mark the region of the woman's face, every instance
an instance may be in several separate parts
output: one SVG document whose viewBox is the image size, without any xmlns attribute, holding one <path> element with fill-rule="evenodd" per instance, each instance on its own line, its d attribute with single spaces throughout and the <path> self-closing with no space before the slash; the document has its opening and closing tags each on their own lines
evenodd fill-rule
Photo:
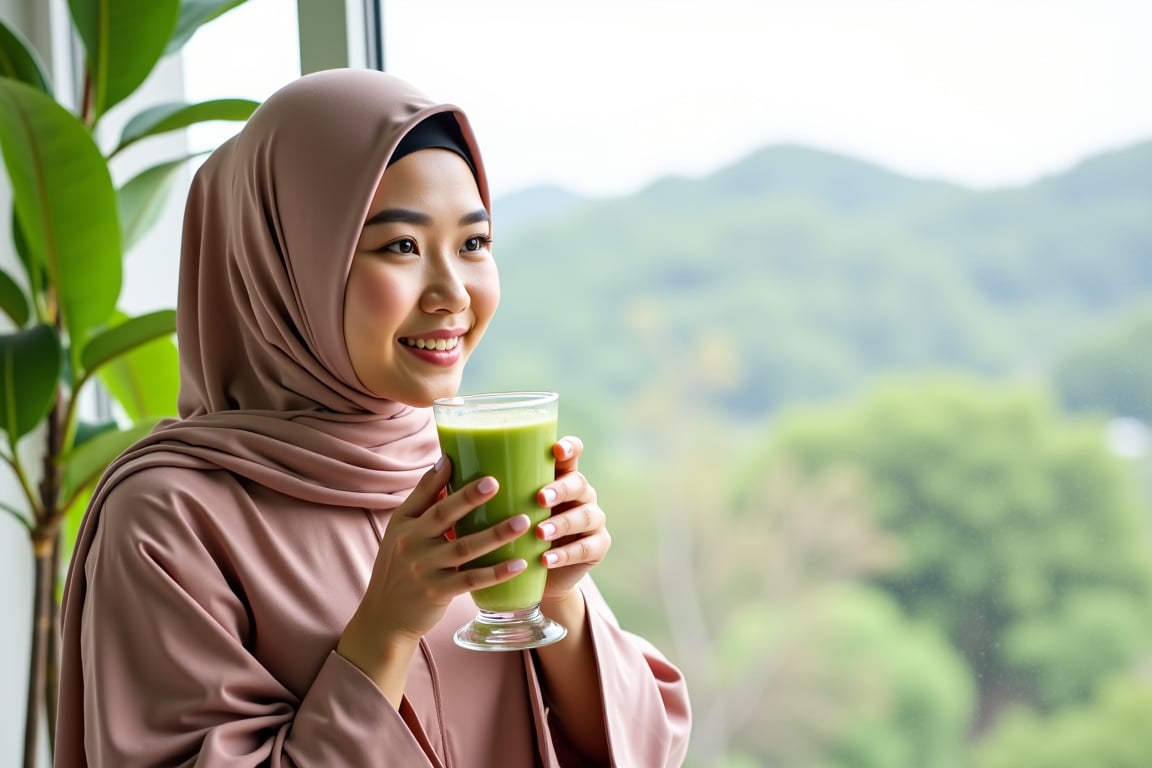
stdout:
<svg viewBox="0 0 1152 768">
<path fill-rule="evenodd" d="M 351 363 L 362 384 L 379 397 L 419 407 L 429 406 L 435 398 L 456 395 L 466 360 L 478 344 L 495 311 L 499 298 L 499 277 L 490 250 L 490 222 L 470 168 L 459 155 L 444 149 L 423 149 L 401 158 L 387 168 L 375 193 L 353 259 L 345 293 L 344 332 Z"/>
</svg>

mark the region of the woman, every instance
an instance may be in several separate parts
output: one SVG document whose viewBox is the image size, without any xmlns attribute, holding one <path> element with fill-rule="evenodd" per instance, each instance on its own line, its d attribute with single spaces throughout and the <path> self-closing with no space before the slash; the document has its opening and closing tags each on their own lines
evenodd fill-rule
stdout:
<svg viewBox="0 0 1152 768">
<path fill-rule="evenodd" d="M 556 443 L 557 477 L 538 497 L 553 514 L 532 533 L 554 542 L 543 610 L 570 629 L 564 641 L 529 652 L 479 653 L 455 647 L 451 634 L 475 612 L 467 591 L 506 580 L 524 568 L 523 560 L 465 572 L 457 566 L 526 532 L 526 516 L 450 542 L 451 524 L 496 492 L 487 478 L 447 493 L 450 469 L 440 457 L 429 404 L 458 390 L 463 367 L 495 312 L 500 289 L 490 246 L 490 203 L 483 163 L 465 115 L 454 106 L 434 103 L 401 80 L 373 70 L 335 70 L 306 76 L 275 94 L 198 170 L 187 203 L 178 306 L 182 418 L 167 422 L 117 460 L 100 483 L 81 529 L 64 596 L 62 676 L 56 766 L 430 766 L 679 765 L 685 752 L 690 712 L 681 674 L 646 641 L 621 630 L 587 575 L 611 544 L 594 489 L 577 469 L 583 444 L 572 436 Z"/>
</svg>

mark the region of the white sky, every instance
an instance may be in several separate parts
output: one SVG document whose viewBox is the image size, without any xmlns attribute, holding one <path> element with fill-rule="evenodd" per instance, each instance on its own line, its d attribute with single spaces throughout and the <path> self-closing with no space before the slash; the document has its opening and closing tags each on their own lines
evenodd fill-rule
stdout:
<svg viewBox="0 0 1152 768">
<path fill-rule="evenodd" d="M 1023 183 L 1067 167 L 1092 153 L 1152 138 L 1152 0 L 399 0 L 386 0 L 386 67 L 439 99 L 460 104 L 474 121 L 496 196 L 542 182 L 593 195 L 626 194 L 670 172 L 698 176 L 770 143 L 789 142 L 840 151 L 902 172 L 983 186 Z M 233 95 L 263 98 L 298 73 L 294 0 L 251 0 L 197 35 L 190 45 L 185 72 L 191 98 Z"/>
</svg>

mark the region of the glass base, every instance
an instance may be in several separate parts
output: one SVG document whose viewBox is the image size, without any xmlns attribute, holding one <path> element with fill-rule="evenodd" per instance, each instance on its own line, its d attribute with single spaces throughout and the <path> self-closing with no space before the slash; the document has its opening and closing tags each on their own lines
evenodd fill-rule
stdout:
<svg viewBox="0 0 1152 768">
<path fill-rule="evenodd" d="M 538 605 L 517 611 L 495 612 L 479 609 L 476 618 L 458 630 L 454 636 L 456 644 L 467 649 L 483 651 L 514 651 L 546 646 L 563 639 L 567 633 L 566 628 L 543 615 Z"/>
</svg>

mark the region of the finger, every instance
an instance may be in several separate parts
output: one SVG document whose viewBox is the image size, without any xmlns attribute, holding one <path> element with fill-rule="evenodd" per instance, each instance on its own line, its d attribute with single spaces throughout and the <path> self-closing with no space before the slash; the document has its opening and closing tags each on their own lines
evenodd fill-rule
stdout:
<svg viewBox="0 0 1152 768">
<path fill-rule="evenodd" d="M 429 513 L 425 515 L 433 529 L 433 535 L 440 536 L 468 513 L 492 498 L 499 489 L 499 482 L 491 476 L 485 476 L 466 484 L 463 488 L 448 495 L 427 509 Z"/>
<path fill-rule="evenodd" d="M 541 560 L 545 567 L 551 569 L 580 564 L 587 565 L 596 565 L 603 561 L 611 545 L 611 537 L 606 528 L 602 529 L 592 535 L 584 537 L 563 545 L 554 547 L 542 555 Z"/>
<path fill-rule="evenodd" d="M 564 436 L 553 445 L 553 455 L 557 461 L 556 466 L 557 473 L 571 472 L 576 470 L 579 456 L 583 453 L 584 446 L 582 440 L 574 436 Z"/>
<path fill-rule="evenodd" d="M 486 588 L 508 580 L 525 570 L 528 563 L 522 559 L 513 559 L 493 566 L 456 570 L 447 580 L 447 587 L 456 594 L 460 594 Z"/>
<path fill-rule="evenodd" d="M 576 471 L 571 471 L 557 477 L 556 481 L 548 484 L 537 493 L 537 503 L 542 506 L 551 508 L 567 502 L 592 503 L 596 502 L 596 494 L 584 475 Z"/>
<path fill-rule="evenodd" d="M 413 490 L 406 499 L 396 510 L 397 515 L 414 518 L 422 516 L 429 507 L 440 498 L 450 477 L 450 461 L 447 457 L 442 455 L 432 467 L 422 476 Z"/>
<path fill-rule="evenodd" d="M 536 533 L 538 538 L 548 541 L 555 541 L 571 535 L 595 532 L 606 528 L 606 516 L 602 509 L 595 503 L 581 505 L 554 515 L 537 526 Z"/>
<path fill-rule="evenodd" d="M 444 554 L 442 562 L 453 567 L 458 567 L 489 553 L 515 540 L 524 534 L 531 527 L 531 519 L 526 515 L 517 515 L 481 531 L 443 543 Z"/>
</svg>

